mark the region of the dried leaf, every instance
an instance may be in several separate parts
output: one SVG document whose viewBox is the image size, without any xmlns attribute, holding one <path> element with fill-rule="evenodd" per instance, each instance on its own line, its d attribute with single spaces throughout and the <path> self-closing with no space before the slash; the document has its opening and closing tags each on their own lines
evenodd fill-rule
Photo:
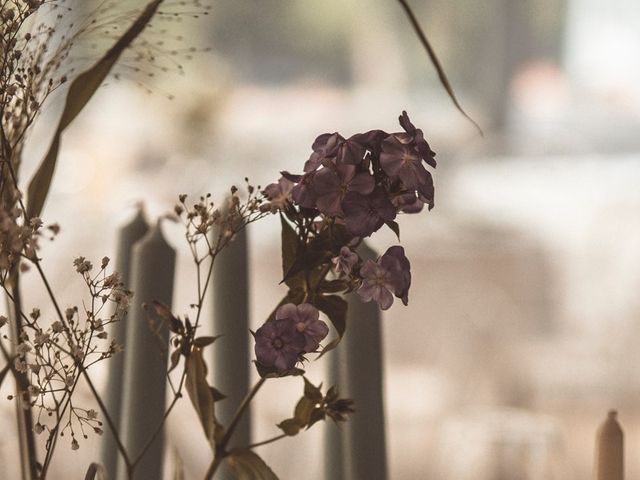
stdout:
<svg viewBox="0 0 640 480">
<path fill-rule="evenodd" d="M 224 399 L 228 397 L 222 393 L 217 389 L 213 387 L 210 387 L 212 397 L 214 402 L 216 402 Z"/>
<path fill-rule="evenodd" d="M 226 459 L 227 463 L 230 468 L 233 475 L 236 480 L 278 480 L 278 478 L 270 468 L 257 454 L 250 450 L 238 448 L 232 450 Z"/>
<path fill-rule="evenodd" d="M 432 64 L 437 72 L 440 82 L 448 94 L 458 111 L 472 123 L 477 129 L 481 136 L 483 136 L 483 132 L 479 125 L 466 113 L 459 103 L 441 64 L 433 48 L 427 38 L 412 10 L 406 0 L 398 0 L 402 6 L 415 32 L 426 51 Z"/>
<path fill-rule="evenodd" d="M 312 412 L 316 407 L 317 403 L 311 400 L 306 397 L 302 397 L 296 405 L 294 412 L 294 419 L 298 422 L 300 426 L 307 426 L 310 420 Z"/>
<path fill-rule="evenodd" d="M 301 426 L 298 421 L 294 418 L 290 418 L 283 421 L 277 425 L 287 436 L 294 436 L 298 434 L 301 428 Z"/>
<path fill-rule="evenodd" d="M 167 372 L 168 373 L 174 370 L 178 364 L 180 357 L 181 353 L 181 349 L 179 348 L 178 348 L 171 353 L 170 358 L 170 366 Z"/>
<path fill-rule="evenodd" d="M 266 367 L 262 365 L 256 361 L 253 361 L 256 367 L 258 374 L 263 378 L 279 378 L 289 376 L 299 376 L 304 374 L 306 372 L 304 370 L 297 368 L 282 371 L 274 367 Z"/>
<path fill-rule="evenodd" d="M 207 369 L 202 354 L 202 350 L 195 347 L 187 358 L 185 386 L 195 410 L 198 415 L 205 434 L 213 449 L 216 444 L 217 431 L 219 427 L 215 418 L 214 409 L 214 400 L 211 388 L 206 381 Z"/>
<path fill-rule="evenodd" d="M 399 242 L 400 240 L 400 228 L 397 222 L 393 221 L 388 221 L 390 222 L 386 222 L 386 224 L 396 235 L 398 239 Z"/>
<path fill-rule="evenodd" d="M 203 348 L 214 343 L 217 339 L 221 337 L 223 335 L 219 335 L 217 336 L 204 336 L 196 338 L 193 342 L 194 345 L 200 348 Z"/>
<path fill-rule="evenodd" d="M 73 80 L 68 90 L 63 111 L 47 153 L 31 181 L 28 188 L 27 218 L 39 216 L 41 212 L 48 194 L 57 161 L 61 138 L 63 132 L 82 110 L 102 83 L 123 52 L 144 29 L 154 15 L 162 0 L 155 0 L 149 3 L 131 26 L 106 53 L 100 60 Z"/>
<path fill-rule="evenodd" d="M 323 398 L 323 396 L 320 387 L 315 386 L 305 377 L 303 377 L 304 383 L 304 396 L 310 400 L 316 403 L 320 402 Z"/>
<path fill-rule="evenodd" d="M 280 214 L 281 225 L 282 261 L 283 281 L 286 281 L 287 275 L 291 269 L 295 261 L 297 253 L 298 243 L 298 236 L 289 222 L 285 219 L 284 215 Z M 287 283 L 290 287 L 292 286 Z"/>
</svg>

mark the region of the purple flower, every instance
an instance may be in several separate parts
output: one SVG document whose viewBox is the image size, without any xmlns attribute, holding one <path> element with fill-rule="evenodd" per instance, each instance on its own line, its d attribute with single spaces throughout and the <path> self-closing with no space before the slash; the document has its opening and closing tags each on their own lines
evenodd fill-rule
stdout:
<svg viewBox="0 0 640 480">
<path fill-rule="evenodd" d="M 397 297 L 401 299 L 404 305 L 408 305 L 408 293 L 411 283 L 410 263 L 405 254 L 404 248 L 400 246 L 391 246 L 383 255 L 379 262 L 381 266 L 391 274 L 393 287 L 392 291 Z"/>
<path fill-rule="evenodd" d="M 375 182 L 374 177 L 367 172 L 362 172 L 358 173 L 355 165 L 343 164 L 334 169 L 330 168 L 323 168 L 316 173 L 314 180 L 314 189 L 317 195 L 317 207 L 322 213 L 332 216 L 342 214 L 342 210 L 341 203 L 346 194 L 351 191 L 366 195 L 372 192 L 375 186 Z"/>
<path fill-rule="evenodd" d="M 357 136 L 353 136 L 347 140 L 343 140 L 339 145 L 335 155 L 337 165 L 360 165 L 364 158 L 366 149 L 357 139 Z"/>
<path fill-rule="evenodd" d="M 288 370 L 294 368 L 300 354 L 304 349 L 306 340 L 304 335 L 297 329 L 295 324 L 290 319 L 278 319 L 267 322 L 258 329 L 255 334 L 255 353 L 258 362 L 266 367 L 274 367 L 280 370 Z"/>
<path fill-rule="evenodd" d="M 415 147 L 415 148 L 425 161 L 428 164 L 434 168 L 436 167 L 435 154 L 430 147 L 424 138 L 423 130 L 419 129 L 416 129 L 410 120 L 406 111 L 403 111 L 401 116 L 399 118 L 399 122 L 405 131 L 407 135 L 395 135 L 404 143 L 412 143 Z"/>
<path fill-rule="evenodd" d="M 268 209 L 274 212 L 278 210 L 284 209 L 289 202 L 291 190 L 294 186 L 293 182 L 283 176 L 279 179 L 277 183 L 273 183 L 266 186 L 263 192 L 270 202 L 262 206 L 264 209 Z"/>
<path fill-rule="evenodd" d="M 424 201 L 419 198 L 414 191 L 403 193 L 397 195 L 392 198 L 392 202 L 398 211 L 401 211 L 409 214 L 414 213 L 418 213 L 423 210 L 424 205 Z"/>
<path fill-rule="evenodd" d="M 304 167 L 304 172 L 310 172 L 315 170 L 320 166 L 324 159 L 335 156 L 337 150 L 339 146 L 344 140 L 344 138 L 336 132 L 332 134 L 326 133 L 317 137 L 312 146 L 313 152 Z"/>
<path fill-rule="evenodd" d="M 347 246 L 342 246 L 342 247 L 338 256 L 332 258 L 332 262 L 334 266 L 337 273 L 343 272 L 348 276 L 351 272 L 352 268 L 355 266 L 359 259 L 358 255 L 354 252 Z"/>
<path fill-rule="evenodd" d="M 375 300 L 384 311 L 393 304 L 393 295 L 401 299 L 406 306 L 408 302 L 408 292 L 411 282 L 410 264 L 405 255 L 403 247 L 399 246 L 394 246 L 389 248 L 377 262 L 368 259 L 360 270 L 360 274 L 363 282 L 357 292 L 360 297 L 365 301 Z"/>
<path fill-rule="evenodd" d="M 396 136 L 390 135 L 382 144 L 382 152 L 379 157 L 381 167 L 388 176 L 400 178 L 405 188 L 412 190 L 416 190 L 420 186 L 428 183 L 431 175 L 422 164 L 422 159 L 418 152 L 410 145 L 402 143 Z"/>
<path fill-rule="evenodd" d="M 342 207 L 344 212 L 346 226 L 349 232 L 354 235 L 360 237 L 365 237 L 369 236 L 380 228 L 387 222 L 392 221 L 395 217 L 397 211 L 382 189 L 376 189 L 370 194 L 366 196 L 356 192 L 350 192 L 346 194 L 342 203 Z"/>
<path fill-rule="evenodd" d="M 316 208 L 316 204 L 317 196 L 313 187 L 314 178 L 317 172 L 311 171 L 303 175 L 298 183 L 293 188 L 291 192 L 292 200 L 297 204 L 305 208 Z"/>
<path fill-rule="evenodd" d="M 367 260 L 359 271 L 362 278 L 362 283 L 360 287 L 357 291 L 358 295 L 366 302 L 373 300 L 377 302 L 382 310 L 387 310 L 393 303 L 393 297 L 392 293 L 395 287 L 392 273 L 378 263 L 371 260 Z"/>
<path fill-rule="evenodd" d="M 304 303 L 297 306 L 291 302 L 278 308 L 276 315 L 276 320 L 286 320 L 292 322 L 296 330 L 304 336 L 305 342 L 303 351 L 307 353 L 313 352 L 317 350 L 321 341 L 325 338 L 329 331 L 328 327 L 323 321 L 319 320 L 319 311 L 312 305 L 308 303 Z"/>
</svg>

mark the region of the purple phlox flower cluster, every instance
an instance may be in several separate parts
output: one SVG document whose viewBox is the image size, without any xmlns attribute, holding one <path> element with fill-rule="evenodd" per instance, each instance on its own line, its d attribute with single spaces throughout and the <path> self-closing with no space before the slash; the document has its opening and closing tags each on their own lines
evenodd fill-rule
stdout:
<svg viewBox="0 0 640 480">
<path fill-rule="evenodd" d="M 398 212 L 415 213 L 421 211 L 425 203 L 432 209 L 434 201 L 434 188 L 432 176 L 424 164 L 436 168 L 435 155 L 424 138 L 423 132 L 412 124 L 406 112 L 398 118 L 404 131 L 390 134 L 380 130 L 373 130 L 346 138 L 337 133 L 327 133 L 319 136 L 312 145 L 313 152 L 305 164 L 302 176 L 283 172 L 279 182 L 268 186 L 264 193 L 272 202 L 272 208 L 276 210 L 286 203 L 274 201 L 284 190 L 282 182 L 287 181 L 294 184 L 290 191 L 290 200 L 299 207 L 316 210 L 325 217 L 333 218 L 346 225 L 347 230 L 354 236 L 367 237 L 387 223 L 394 221 Z"/>
<path fill-rule="evenodd" d="M 404 304 L 408 305 L 408 292 L 411 282 L 410 262 L 405 255 L 403 247 L 399 246 L 392 246 L 377 261 L 367 260 L 360 269 L 360 275 L 362 279 L 361 285 L 357 291 L 358 295 L 366 302 L 373 300 L 379 304 L 381 309 L 386 310 L 393 304 L 393 296 L 400 298 Z"/>
<path fill-rule="evenodd" d="M 255 353 L 258 362 L 266 367 L 274 367 L 280 370 L 288 370 L 293 369 L 302 354 L 314 352 L 318 349 L 321 341 L 327 336 L 329 329 L 325 322 L 319 319 L 319 312 L 313 305 L 306 303 L 298 305 L 287 303 L 277 308 L 275 320 L 267 322 L 255 332 Z"/>
</svg>

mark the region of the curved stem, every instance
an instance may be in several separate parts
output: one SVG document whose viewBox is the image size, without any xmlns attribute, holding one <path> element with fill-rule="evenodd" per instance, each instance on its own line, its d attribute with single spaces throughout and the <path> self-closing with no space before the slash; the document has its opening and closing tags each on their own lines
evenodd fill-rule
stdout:
<svg viewBox="0 0 640 480">
<path fill-rule="evenodd" d="M 288 435 L 284 433 L 271 438 L 270 438 L 266 440 L 250 444 L 243 448 L 250 449 L 262 446 L 279 440 L 288 436 Z"/>
<path fill-rule="evenodd" d="M 245 397 L 235 413 L 220 443 L 220 448 L 224 451 L 236 427 L 242 416 L 248 407 L 251 401 L 265 382 L 267 378 L 261 377 L 251 390 Z"/>
</svg>

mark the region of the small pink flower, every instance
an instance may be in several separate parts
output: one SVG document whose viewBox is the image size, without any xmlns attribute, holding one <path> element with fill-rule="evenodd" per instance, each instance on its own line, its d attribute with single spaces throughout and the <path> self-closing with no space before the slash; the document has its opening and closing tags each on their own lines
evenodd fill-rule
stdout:
<svg viewBox="0 0 640 480">
<path fill-rule="evenodd" d="M 352 269 L 357 263 L 359 258 L 357 254 L 348 247 L 347 246 L 343 246 L 340 251 L 340 254 L 337 256 L 332 258 L 332 262 L 334 266 L 337 273 L 343 272 L 348 275 L 350 274 Z"/>
<path fill-rule="evenodd" d="M 266 367 L 274 367 L 280 370 L 288 370 L 293 368 L 298 360 L 299 354 L 303 351 L 305 344 L 305 337 L 302 333 L 298 331 L 293 323 L 287 319 L 278 319 L 266 323 L 255 332 L 255 353 L 258 362 Z"/>
<path fill-rule="evenodd" d="M 321 341 L 325 338 L 329 330 L 327 326 L 323 321 L 319 320 L 319 311 L 312 305 L 308 303 L 304 303 L 296 306 L 293 302 L 280 306 L 276 312 L 276 319 L 288 320 L 293 322 L 297 331 L 303 334 L 305 339 L 304 352 L 309 353 L 317 350 Z"/>
</svg>

